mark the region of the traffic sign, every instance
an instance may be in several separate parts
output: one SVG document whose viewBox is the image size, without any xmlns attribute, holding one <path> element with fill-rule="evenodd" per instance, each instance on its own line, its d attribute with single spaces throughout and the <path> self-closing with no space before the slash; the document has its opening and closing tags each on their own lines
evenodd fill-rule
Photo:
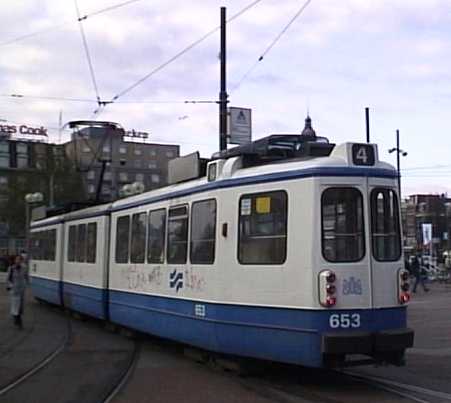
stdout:
<svg viewBox="0 0 451 403">
<path fill-rule="evenodd" d="M 228 141 L 229 143 L 242 145 L 251 142 L 252 134 L 251 109 L 234 107 L 228 107 Z"/>
</svg>

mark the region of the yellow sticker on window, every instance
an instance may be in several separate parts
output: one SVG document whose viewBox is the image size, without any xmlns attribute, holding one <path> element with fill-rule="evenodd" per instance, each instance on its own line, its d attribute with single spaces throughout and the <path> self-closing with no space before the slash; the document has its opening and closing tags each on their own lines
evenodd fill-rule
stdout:
<svg viewBox="0 0 451 403">
<path fill-rule="evenodd" d="M 265 214 L 270 213 L 271 209 L 271 198 L 269 197 L 258 197 L 256 200 L 256 210 L 258 214 Z"/>
</svg>

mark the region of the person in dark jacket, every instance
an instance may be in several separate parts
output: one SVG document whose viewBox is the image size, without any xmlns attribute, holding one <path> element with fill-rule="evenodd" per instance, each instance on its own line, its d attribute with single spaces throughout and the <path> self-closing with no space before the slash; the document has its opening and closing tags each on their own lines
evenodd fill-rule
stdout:
<svg viewBox="0 0 451 403">
<path fill-rule="evenodd" d="M 24 302 L 25 289 L 29 282 L 29 277 L 27 268 L 23 260 L 22 256 L 18 255 L 15 259 L 14 264 L 8 268 L 7 281 L 7 288 L 10 293 L 10 301 L 11 303 L 10 312 L 14 319 L 15 325 L 22 329 L 22 318 Z"/>
<path fill-rule="evenodd" d="M 425 279 L 422 274 L 422 269 L 420 264 L 420 260 L 418 256 L 415 256 L 412 261 L 411 266 L 411 272 L 415 277 L 415 283 L 413 289 L 413 293 L 416 293 L 416 289 L 419 283 L 421 284 L 425 292 L 427 292 L 430 290 L 426 287 L 425 283 Z"/>
</svg>

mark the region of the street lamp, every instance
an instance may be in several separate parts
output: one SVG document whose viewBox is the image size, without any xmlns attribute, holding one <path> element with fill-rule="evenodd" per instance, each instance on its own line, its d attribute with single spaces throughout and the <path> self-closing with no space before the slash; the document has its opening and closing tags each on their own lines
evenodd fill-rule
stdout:
<svg viewBox="0 0 451 403">
<path fill-rule="evenodd" d="M 29 253 L 29 236 L 30 216 L 30 209 L 32 205 L 32 204 L 41 203 L 44 199 L 43 194 L 39 192 L 35 192 L 37 193 L 30 193 L 26 194 L 24 199 L 26 203 L 26 250 L 28 255 Z"/>
<path fill-rule="evenodd" d="M 397 154 L 397 168 L 398 178 L 399 198 L 401 202 L 401 182 L 400 161 L 400 154 L 404 157 L 408 155 L 408 153 L 400 148 L 399 145 L 399 130 L 396 130 L 396 147 L 392 148 L 387 152 L 391 153 L 396 152 Z"/>
</svg>

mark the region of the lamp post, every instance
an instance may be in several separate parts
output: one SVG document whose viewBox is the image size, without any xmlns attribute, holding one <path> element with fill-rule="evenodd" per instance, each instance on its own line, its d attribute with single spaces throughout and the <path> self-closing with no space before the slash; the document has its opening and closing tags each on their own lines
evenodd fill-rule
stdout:
<svg viewBox="0 0 451 403">
<path fill-rule="evenodd" d="M 408 153 L 400 148 L 399 145 L 400 141 L 399 140 L 399 130 L 396 130 L 396 147 L 392 148 L 388 151 L 389 153 L 396 152 L 397 154 L 397 168 L 398 178 L 399 198 L 401 202 L 401 182 L 400 161 L 400 154 L 404 157 L 408 155 Z"/>
<path fill-rule="evenodd" d="M 29 237 L 30 231 L 29 233 L 30 219 L 30 211 L 32 204 L 38 203 L 42 202 L 44 198 L 42 193 L 38 192 L 34 193 L 30 193 L 26 194 L 24 199 L 26 204 L 26 251 L 28 255 L 29 253 L 30 246 L 29 241 Z"/>
</svg>

